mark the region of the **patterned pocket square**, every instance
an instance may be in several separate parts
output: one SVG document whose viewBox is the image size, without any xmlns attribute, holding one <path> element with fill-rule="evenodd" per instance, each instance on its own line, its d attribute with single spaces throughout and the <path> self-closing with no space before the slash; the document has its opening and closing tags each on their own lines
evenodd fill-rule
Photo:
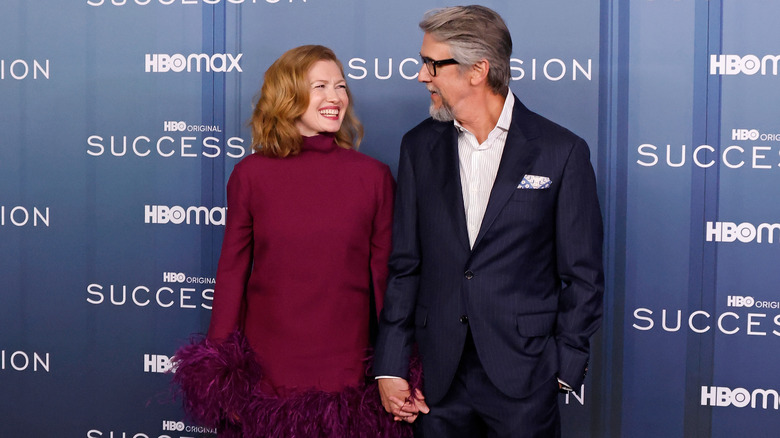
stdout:
<svg viewBox="0 0 780 438">
<path fill-rule="evenodd" d="M 523 178 L 521 182 L 517 187 L 519 189 L 546 189 L 550 187 L 551 183 L 550 178 L 543 176 L 534 175 L 526 174 Z"/>
</svg>

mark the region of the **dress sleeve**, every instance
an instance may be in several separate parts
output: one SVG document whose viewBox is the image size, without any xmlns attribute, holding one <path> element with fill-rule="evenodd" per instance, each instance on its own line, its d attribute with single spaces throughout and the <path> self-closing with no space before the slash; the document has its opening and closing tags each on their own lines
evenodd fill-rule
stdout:
<svg viewBox="0 0 780 438">
<path fill-rule="evenodd" d="M 388 262 L 392 246 L 392 225 L 395 183 L 388 167 L 383 165 L 381 178 L 377 188 L 377 196 L 376 209 L 373 221 L 371 240 L 370 265 L 372 282 L 376 306 L 377 317 L 381 311 L 387 285 L 388 269 Z"/>
<path fill-rule="evenodd" d="M 253 221 L 250 198 L 252 190 L 240 163 L 234 168 L 227 185 L 227 212 L 225 233 L 218 265 L 212 313 L 208 334 L 209 339 L 225 339 L 234 331 L 242 328 L 242 306 L 253 259 Z"/>
</svg>

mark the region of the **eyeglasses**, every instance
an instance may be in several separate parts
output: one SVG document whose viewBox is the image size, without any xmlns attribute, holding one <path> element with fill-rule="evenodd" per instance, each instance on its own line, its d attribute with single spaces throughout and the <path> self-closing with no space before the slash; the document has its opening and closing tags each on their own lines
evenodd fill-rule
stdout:
<svg viewBox="0 0 780 438">
<path fill-rule="evenodd" d="M 428 71 L 431 76 L 435 77 L 437 73 L 437 67 L 448 65 L 459 64 L 459 62 L 452 58 L 448 59 L 440 60 L 435 60 L 420 54 L 421 60 L 423 64 L 427 67 Z"/>
</svg>

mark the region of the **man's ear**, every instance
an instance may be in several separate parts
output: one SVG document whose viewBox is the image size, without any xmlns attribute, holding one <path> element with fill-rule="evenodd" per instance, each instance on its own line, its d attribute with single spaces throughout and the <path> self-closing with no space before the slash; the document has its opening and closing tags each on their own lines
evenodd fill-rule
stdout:
<svg viewBox="0 0 780 438">
<path fill-rule="evenodd" d="M 490 66 L 488 59 L 483 59 L 478 62 L 472 66 L 470 73 L 470 81 L 472 85 L 477 85 L 484 82 L 487 82 L 487 78 Z"/>
</svg>

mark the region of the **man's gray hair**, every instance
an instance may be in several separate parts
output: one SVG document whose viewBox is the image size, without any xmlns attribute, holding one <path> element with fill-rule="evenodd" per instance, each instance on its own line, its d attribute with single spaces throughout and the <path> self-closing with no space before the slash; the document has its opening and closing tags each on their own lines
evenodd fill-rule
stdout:
<svg viewBox="0 0 780 438">
<path fill-rule="evenodd" d="M 459 63 L 463 72 L 483 59 L 487 59 L 489 63 L 488 84 L 495 93 L 503 96 L 507 94 L 509 82 L 511 77 L 509 64 L 512 51 L 512 42 L 510 33 L 503 19 L 494 11 L 486 7 L 477 5 L 441 8 L 432 10 L 425 14 L 419 26 L 424 32 L 431 35 L 435 40 L 449 45 L 452 57 Z"/>
</svg>

